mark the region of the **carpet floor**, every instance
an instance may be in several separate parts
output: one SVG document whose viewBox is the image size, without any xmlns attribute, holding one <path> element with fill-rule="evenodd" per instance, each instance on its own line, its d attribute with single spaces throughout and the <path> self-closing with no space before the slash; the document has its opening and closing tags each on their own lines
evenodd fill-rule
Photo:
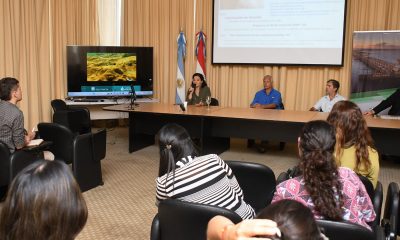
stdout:
<svg viewBox="0 0 400 240">
<path fill-rule="evenodd" d="M 89 210 L 89 216 L 87 224 L 76 240 L 91 240 L 95 239 L 114 240 L 135 239 L 142 240 L 149 239 L 152 220 L 157 211 L 155 204 L 155 181 L 158 171 L 158 146 L 151 146 L 130 154 L 128 150 L 128 129 L 123 127 L 113 128 L 107 131 L 107 153 L 106 158 L 102 160 L 102 168 L 104 185 L 90 190 L 83 194 Z M 223 160 L 235 160 L 255 162 L 265 164 L 273 170 L 276 176 L 298 163 L 296 144 L 287 144 L 283 151 L 279 151 L 279 143 L 270 142 L 266 152 L 262 154 L 246 147 L 246 140 L 234 138 L 231 142 L 231 149 L 220 155 Z M 381 162 L 381 167 L 379 179 L 383 183 L 385 197 L 388 184 L 393 181 L 400 184 L 400 164 L 387 160 Z"/>
</svg>

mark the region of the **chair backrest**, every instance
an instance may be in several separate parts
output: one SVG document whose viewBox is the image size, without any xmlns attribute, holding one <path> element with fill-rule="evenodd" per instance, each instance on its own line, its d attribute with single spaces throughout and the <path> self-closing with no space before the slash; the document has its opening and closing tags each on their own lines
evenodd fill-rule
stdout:
<svg viewBox="0 0 400 240">
<path fill-rule="evenodd" d="M 374 194 L 375 194 L 374 188 L 372 183 L 367 177 L 360 175 L 358 175 L 358 176 L 362 182 L 365 187 L 368 194 L 371 200 L 374 198 Z"/>
<path fill-rule="evenodd" d="M 397 235 L 399 234 L 399 210 L 400 212 L 399 203 L 399 187 L 397 183 L 393 182 L 391 182 L 388 187 L 385 204 L 384 213 L 382 219 L 382 227 L 385 227 L 385 232 L 386 236 L 390 236 L 389 239 L 391 240 L 395 240 Z"/>
<path fill-rule="evenodd" d="M 374 189 L 372 182 L 366 177 L 361 175 L 358 175 L 360 179 L 365 187 L 368 194 L 374 207 L 374 210 L 376 214 L 376 218 L 373 222 L 369 223 L 371 227 L 372 227 L 376 226 L 380 224 L 381 212 L 382 205 L 383 201 L 383 190 L 382 185 L 378 180 L 376 188 Z"/>
<path fill-rule="evenodd" d="M 153 220 L 152 229 L 151 240 L 155 240 L 157 235 L 158 239 L 167 240 L 171 239 L 178 240 L 205 240 L 206 236 L 207 224 L 211 218 L 217 215 L 221 215 L 226 217 L 235 223 L 242 221 L 241 217 L 233 211 L 215 206 L 181 201 L 173 199 L 168 199 L 160 202 L 158 210 L 157 219 Z"/>
<path fill-rule="evenodd" d="M 30 151 L 20 150 L 16 150 L 10 157 L 10 184 L 12 181 L 19 172 L 27 166 L 36 161 L 40 159 L 36 152 Z"/>
<path fill-rule="evenodd" d="M 43 139 L 46 141 L 51 141 L 52 145 L 50 146 L 50 150 L 55 156 L 55 158 L 63 161 L 68 164 L 72 163 L 73 153 L 73 142 L 75 135 L 66 127 L 62 125 L 55 123 L 38 123 L 38 130 L 41 137 Z"/>
<path fill-rule="evenodd" d="M 268 167 L 264 165 L 256 163 L 239 161 L 225 161 L 232 170 L 239 184 L 243 191 L 244 195 L 244 199 L 246 203 L 250 204 L 257 213 L 268 205 L 269 205 L 273 197 L 276 187 L 276 182 L 274 172 Z"/>
<path fill-rule="evenodd" d="M 219 106 L 219 102 L 218 99 L 214 98 L 211 98 L 210 106 Z"/>
<path fill-rule="evenodd" d="M 289 175 L 288 172 L 281 172 L 276 179 L 276 183 L 277 185 L 289 179 Z"/>
<path fill-rule="evenodd" d="M 339 221 L 321 220 L 317 220 L 317 225 L 321 228 L 323 233 L 331 240 L 376 240 L 375 233 L 368 229 L 360 225 L 345 221 Z"/>
<path fill-rule="evenodd" d="M 73 145 L 73 172 L 82 192 L 86 191 L 99 185 L 103 184 L 102 178 L 101 163 L 100 161 L 105 157 L 106 151 L 106 131 L 105 129 L 95 133 L 90 133 L 79 135 L 75 138 Z"/>
<path fill-rule="evenodd" d="M 87 108 L 83 107 L 72 107 L 65 110 L 57 110 L 53 115 L 53 122 L 56 123 L 66 126 L 68 128 L 74 133 L 82 134 L 91 132 L 91 125 L 90 112 Z"/>
<path fill-rule="evenodd" d="M 0 141 L 0 186 L 5 186 L 9 184 L 10 174 L 9 176 L 10 157 L 10 151 L 7 145 L 4 143 Z"/>
<path fill-rule="evenodd" d="M 61 110 L 67 110 L 68 108 L 66 104 L 63 100 L 59 99 L 55 99 L 51 101 L 51 105 L 54 112 Z"/>
</svg>

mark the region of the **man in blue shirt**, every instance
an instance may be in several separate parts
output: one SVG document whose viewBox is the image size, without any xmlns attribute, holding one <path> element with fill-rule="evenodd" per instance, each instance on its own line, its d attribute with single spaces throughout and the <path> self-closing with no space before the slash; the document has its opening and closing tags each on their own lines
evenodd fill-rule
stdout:
<svg viewBox="0 0 400 240">
<path fill-rule="evenodd" d="M 251 104 L 250 105 L 251 108 L 274 109 L 283 109 L 283 106 L 280 92 L 274 89 L 273 87 L 273 83 L 272 76 L 270 75 L 265 75 L 263 79 L 263 82 L 264 88 L 256 93 L 254 98 Z M 266 150 L 266 146 L 269 142 L 264 140 L 261 143 L 256 146 L 258 151 L 263 154 Z M 248 142 L 248 147 L 252 147 L 255 143 L 254 139 L 249 139 Z"/>
<path fill-rule="evenodd" d="M 280 92 L 274 89 L 273 87 L 273 83 L 272 76 L 270 75 L 265 75 L 263 79 L 263 82 L 264 88 L 256 93 L 254 99 L 251 104 L 250 107 L 254 108 L 273 109 L 282 109 L 282 103 L 281 96 Z"/>
</svg>

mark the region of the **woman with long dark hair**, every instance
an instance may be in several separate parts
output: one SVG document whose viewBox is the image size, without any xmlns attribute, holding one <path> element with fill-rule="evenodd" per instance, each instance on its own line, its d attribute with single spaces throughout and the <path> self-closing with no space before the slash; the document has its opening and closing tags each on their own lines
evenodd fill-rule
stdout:
<svg viewBox="0 0 400 240">
<path fill-rule="evenodd" d="M 300 202 L 309 207 L 313 212 L 316 218 L 324 218 L 332 220 L 347 220 L 361 225 L 369 229 L 367 222 L 373 221 L 376 215 L 373 209 L 373 206 L 364 186 L 357 175 L 351 169 L 340 167 L 338 169 L 334 156 L 334 152 L 336 140 L 334 127 L 325 121 L 319 121 L 306 122 L 298 141 L 300 160 L 299 168 L 301 173 L 300 176 L 287 180 L 277 185 L 275 194 L 272 202 L 276 202 L 283 199 L 292 199 Z"/>
<path fill-rule="evenodd" d="M 160 151 L 160 157 L 159 176 L 156 180 L 157 184 L 157 191 L 156 195 L 157 201 L 157 205 L 161 201 L 168 198 L 178 199 L 184 201 L 213 205 L 229 209 L 234 211 L 244 219 L 253 218 L 255 214 L 251 206 L 244 202 L 243 193 L 236 179 L 228 165 L 220 158 L 214 154 L 198 156 L 198 152 L 187 131 L 182 127 L 176 124 L 166 124 L 159 132 L 157 137 Z"/>
<path fill-rule="evenodd" d="M 16 177 L 12 183 L 9 190 L 0 215 L 0 239 L 5 240 L 35 239 L 38 240 L 73 240 L 83 228 L 87 220 L 88 212 L 86 205 L 78 185 L 73 177 L 70 169 L 65 163 L 58 161 L 50 161 L 42 160 L 33 163 L 22 170 Z"/>
<path fill-rule="evenodd" d="M 336 148 L 335 153 L 338 166 L 348 167 L 360 175 L 367 177 L 372 182 L 374 187 L 376 186 L 378 180 L 379 170 L 379 155 L 374 146 L 373 140 L 366 122 L 360 109 L 355 103 L 348 101 L 338 101 L 333 107 L 331 112 L 326 120 L 336 128 Z"/>
<path fill-rule="evenodd" d="M 205 104 L 207 97 L 211 97 L 211 92 L 209 87 L 208 87 L 204 77 L 201 73 L 194 73 L 192 77 L 192 83 L 188 90 L 187 97 L 187 101 L 189 105 L 196 105 L 201 106 Z"/>
</svg>

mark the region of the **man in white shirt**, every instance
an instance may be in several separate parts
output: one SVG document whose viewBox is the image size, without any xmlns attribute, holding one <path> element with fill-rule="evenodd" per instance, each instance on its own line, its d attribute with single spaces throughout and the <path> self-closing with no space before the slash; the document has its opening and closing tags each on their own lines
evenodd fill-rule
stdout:
<svg viewBox="0 0 400 240">
<path fill-rule="evenodd" d="M 337 93 L 340 86 L 339 82 L 337 80 L 331 79 L 327 81 L 326 88 L 326 93 L 327 95 L 322 97 L 311 109 L 310 107 L 310 111 L 315 111 L 330 112 L 334 104 L 339 101 L 344 100 L 345 100 L 345 98 Z"/>
</svg>

